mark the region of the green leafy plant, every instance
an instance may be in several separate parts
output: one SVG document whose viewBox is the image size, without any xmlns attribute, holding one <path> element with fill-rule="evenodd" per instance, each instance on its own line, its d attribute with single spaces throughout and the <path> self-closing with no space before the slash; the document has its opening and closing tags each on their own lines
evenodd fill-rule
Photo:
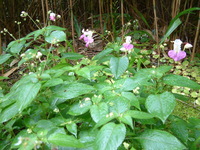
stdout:
<svg viewBox="0 0 200 150">
<path fill-rule="evenodd" d="M 172 67 L 168 66 L 162 66 L 155 68 L 149 68 L 132 71 L 134 69 L 131 60 L 134 52 L 130 52 L 127 56 L 120 52 L 120 45 L 114 43 L 109 47 L 97 55 L 93 59 L 81 58 L 79 54 L 73 54 L 65 53 L 55 62 L 53 67 L 47 67 L 41 72 L 38 70 L 24 76 L 14 84 L 8 93 L 1 97 L 0 109 L 1 109 L 0 119 L 1 127 L 1 139 L 5 139 L 0 148 L 5 149 L 9 148 L 16 149 L 46 149 L 66 147 L 70 147 L 73 149 L 89 149 L 102 150 L 123 148 L 124 142 L 132 149 L 152 149 L 169 148 L 169 142 L 173 149 L 178 149 L 191 148 L 198 145 L 199 139 L 197 135 L 199 129 L 198 125 L 199 119 L 192 119 L 188 123 L 183 120 L 172 115 L 176 102 L 174 94 L 168 91 L 169 86 L 177 86 L 188 87 L 192 89 L 199 89 L 200 85 L 182 76 L 169 74 L 168 73 Z M 65 41 L 63 31 L 53 31 L 44 39 L 53 47 L 57 42 L 54 43 L 55 36 L 61 41 Z M 80 59 L 74 64 L 67 63 L 70 58 Z M 176 131 L 177 127 L 181 131 Z M 154 144 L 155 140 L 159 144 Z M 62 34 L 53 34 L 57 32 Z"/>
</svg>

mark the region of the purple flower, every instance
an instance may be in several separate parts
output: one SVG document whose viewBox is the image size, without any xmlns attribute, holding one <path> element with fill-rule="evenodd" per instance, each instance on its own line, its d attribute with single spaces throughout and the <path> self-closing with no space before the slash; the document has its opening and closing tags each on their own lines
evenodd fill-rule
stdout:
<svg viewBox="0 0 200 150">
<path fill-rule="evenodd" d="M 186 57 L 186 52 L 185 51 L 181 51 L 181 47 L 182 41 L 180 39 L 176 39 L 174 42 L 174 49 L 169 51 L 168 54 L 170 58 L 174 59 L 174 61 L 178 61 Z"/>
<path fill-rule="evenodd" d="M 125 37 L 126 41 L 127 42 L 123 43 L 123 46 L 120 50 L 124 52 L 129 51 L 132 49 L 133 49 L 134 46 L 130 43 L 133 42 L 131 40 L 131 36 L 127 36 Z"/>
<path fill-rule="evenodd" d="M 93 31 L 89 31 L 87 28 L 86 32 L 83 28 L 82 33 L 84 34 L 81 35 L 79 39 L 83 39 L 86 44 L 85 46 L 88 47 L 90 43 L 93 43 L 94 41 L 93 36 L 92 38 Z"/>
</svg>

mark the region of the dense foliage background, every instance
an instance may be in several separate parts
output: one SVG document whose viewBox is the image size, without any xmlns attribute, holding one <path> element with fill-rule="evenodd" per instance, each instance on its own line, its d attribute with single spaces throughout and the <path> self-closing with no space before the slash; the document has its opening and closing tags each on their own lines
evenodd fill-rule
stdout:
<svg viewBox="0 0 200 150">
<path fill-rule="evenodd" d="M 85 28 L 89 27 L 93 29 L 101 31 L 102 33 L 106 30 L 112 31 L 120 29 L 125 23 L 134 21 L 135 19 L 139 20 L 138 29 L 143 30 L 148 30 L 155 38 L 157 40 L 163 36 L 166 32 L 170 22 L 178 13 L 187 9 L 194 7 L 200 7 L 200 2 L 197 0 L 183 0 L 185 1 L 177 0 L 167 0 L 169 1 L 161 0 L 142 0 L 144 1 L 136 0 L 1 0 L 0 3 L 0 31 L 4 28 L 8 29 L 15 37 L 18 37 L 20 32 L 20 36 L 24 36 L 31 31 L 33 31 L 38 28 L 28 18 L 25 22 L 20 16 L 21 11 L 27 11 L 34 20 L 39 19 L 42 27 L 47 25 L 48 11 L 51 10 L 56 13 L 61 15 L 62 18 L 54 24 L 68 29 L 68 31 L 72 31 L 72 23 L 74 27 L 77 23 Z M 193 12 L 180 17 L 183 22 L 170 38 L 171 41 L 176 37 L 193 44 L 195 49 L 198 53 L 200 48 L 199 42 L 199 38 L 195 41 L 196 34 L 198 27 L 198 19 L 199 17 L 198 12 Z M 1 46 L 9 43 L 12 39 L 8 36 L 2 36 L 0 42 Z M 19 21 L 22 22 L 20 31 L 15 21 Z"/>
</svg>

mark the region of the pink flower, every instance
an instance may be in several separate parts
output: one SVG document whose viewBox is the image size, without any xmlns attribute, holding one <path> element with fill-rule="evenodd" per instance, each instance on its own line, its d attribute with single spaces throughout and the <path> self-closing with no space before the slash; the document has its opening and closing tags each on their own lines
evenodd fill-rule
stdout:
<svg viewBox="0 0 200 150">
<path fill-rule="evenodd" d="M 124 52 L 129 51 L 132 49 L 133 49 L 134 46 L 130 43 L 133 42 L 131 40 L 131 36 L 127 36 L 125 37 L 126 41 L 127 42 L 123 43 L 123 46 L 120 50 Z"/>
<path fill-rule="evenodd" d="M 55 21 L 56 19 L 56 14 L 54 13 L 50 13 L 50 19 L 51 21 Z"/>
<path fill-rule="evenodd" d="M 174 42 L 174 49 L 169 51 L 168 54 L 170 58 L 174 59 L 174 61 L 178 61 L 186 57 L 186 52 L 185 51 L 181 51 L 181 47 L 182 41 L 180 39 L 176 39 Z"/>
<path fill-rule="evenodd" d="M 92 38 L 93 31 L 89 31 L 87 28 L 86 32 L 83 28 L 82 33 L 84 34 L 81 35 L 79 39 L 83 39 L 86 44 L 85 46 L 88 47 L 90 43 L 93 43 L 94 41 L 93 36 Z"/>
</svg>

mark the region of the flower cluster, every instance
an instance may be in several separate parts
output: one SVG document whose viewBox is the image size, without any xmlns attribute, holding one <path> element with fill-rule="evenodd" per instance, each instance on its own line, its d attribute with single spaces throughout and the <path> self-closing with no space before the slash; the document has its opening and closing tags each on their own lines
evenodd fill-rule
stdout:
<svg viewBox="0 0 200 150">
<path fill-rule="evenodd" d="M 80 37 L 79 39 L 83 39 L 86 44 L 85 46 L 88 47 L 89 45 L 89 44 L 94 42 L 94 40 L 92 36 L 94 32 L 87 29 L 86 32 L 83 28 L 82 33 L 83 33 Z"/>
<path fill-rule="evenodd" d="M 49 13 L 49 19 L 52 21 L 56 21 L 56 18 L 61 18 L 61 16 L 52 12 L 52 11 L 47 12 Z"/>
<path fill-rule="evenodd" d="M 131 36 L 127 36 L 125 37 L 126 41 L 127 42 L 123 43 L 123 46 L 120 50 L 124 52 L 131 51 L 129 50 L 133 49 L 134 46 L 130 43 L 133 42 L 131 40 Z"/>
<path fill-rule="evenodd" d="M 179 39 L 175 39 L 177 40 L 173 41 L 174 43 L 174 47 L 173 45 L 174 49 L 169 51 L 168 54 L 170 58 L 174 59 L 174 61 L 180 61 L 180 60 L 185 58 L 186 56 L 186 52 L 184 50 L 192 47 L 192 45 L 188 43 L 185 44 L 183 52 L 181 49 L 181 46 L 183 42 Z"/>
<path fill-rule="evenodd" d="M 28 13 L 24 11 L 22 11 L 20 15 L 22 17 L 27 17 L 28 15 Z"/>
</svg>

